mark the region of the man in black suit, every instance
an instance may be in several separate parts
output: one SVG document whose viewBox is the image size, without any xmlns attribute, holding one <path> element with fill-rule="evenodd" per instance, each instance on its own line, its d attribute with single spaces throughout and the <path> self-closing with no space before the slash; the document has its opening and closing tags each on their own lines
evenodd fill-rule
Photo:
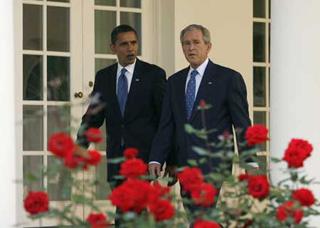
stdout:
<svg viewBox="0 0 320 228">
<path fill-rule="evenodd" d="M 137 32 L 131 27 L 127 25 L 121 25 L 114 28 L 111 34 L 111 49 L 117 56 L 118 62 L 101 70 L 96 74 L 94 86 L 92 93 L 92 100 L 85 114 L 82 119 L 81 127 L 78 133 L 78 142 L 80 146 L 87 148 L 89 143 L 84 135 L 85 130 L 92 127 L 99 128 L 106 121 L 107 149 L 107 159 L 122 157 L 124 149 L 129 147 L 133 147 L 139 150 L 138 156 L 146 162 L 148 161 L 150 151 L 153 138 L 158 128 L 160 118 L 162 101 L 163 97 L 166 80 L 166 75 L 164 70 L 157 66 L 142 61 L 137 58 L 138 42 Z M 107 178 L 109 183 L 115 183 L 111 186 L 119 185 L 122 181 L 115 181 L 113 177 L 119 174 L 120 165 L 107 163 Z"/>
<path fill-rule="evenodd" d="M 204 26 L 192 24 L 181 30 L 180 39 L 185 57 L 191 65 L 174 74 L 168 79 L 166 91 L 163 103 L 161 118 L 158 132 L 154 139 L 149 161 L 149 171 L 151 175 L 160 176 L 161 166 L 166 160 L 168 156 L 174 157 L 177 165 L 181 167 L 188 165 L 187 160 L 192 159 L 198 160 L 202 157 L 191 148 L 194 146 L 207 148 L 205 141 L 195 135 L 189 134 L 185 131 L 185 124 L 190 124 L 196 129 L 200 129 L 204 128 L 201 117 L 201 112 L 198 108 L 200 100 L 203 100 L 212 107 L 205 111 L 206 129 L 215 129 L 208 136 L 209 142 L 218 142 L 218 136 L 227 131 L 232 134 L 232 128 L 245 130 L 251 123 L 249 118 L 246 87 L 243 79 L 240 73 L 228 68 L 215 64 L 208 58 L 208 54 L 211 49 L 210 33 Z M 199 166 L 204 173 L 213 172 L 223 161 L 219 158 L 215 158 L 207 161 Z M 172 139 L 175 139 L 176 148 L 175 152 L 171 152 Z M 212 148 L 211 153 L 217 152 L 217 148 Z M 230 160 L 228 165 L 231 171 L 232 164 Z"/>
</svg>

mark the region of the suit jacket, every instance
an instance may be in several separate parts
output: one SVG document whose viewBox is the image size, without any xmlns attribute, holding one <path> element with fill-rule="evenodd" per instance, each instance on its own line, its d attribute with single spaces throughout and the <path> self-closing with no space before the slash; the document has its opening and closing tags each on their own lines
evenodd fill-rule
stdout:
<svg viewBox="0 0 320 228">
<path fill-rule="evenodd" d="M 164 70 L 157 66 L 141 61 L 137 58 L 130 88 L 127 99 L 124 116 L 122 116 L 118 102 L 116 91 L 116 85 L 117 63 L 103 69 L 96 74 L 94 87 L 92 93 L 94 97 L 93 101 L 89 106 L 87 111 L 82 119 L 81 127 L 78 136 L 78 141 L 81 146 L 88 147 L 89 143 L 83 134 L 84 130 L 93 127 L 98 128 L 106 121 L 107 153 L 107 158 L 114 158 L 123 156 L 123 148 L 133 147 L 139 150 L 139 157 L 146 162 L 148 161 L 151 145 L 159 124 L 162 103 L 166 80 L 166 75 Z M 110 181 L 114 175 L 118 175 L 119 169 L 119 165 L 109 164 L 107 166 L 108 181 Z M 97 103 L 97 97 L 99 98 Z"/>
<path fill-rule="evenodd" d="M 185 124 L 189 123 L 196 129 L 203 129 L 200 110 L 198 110 L 199 102 L 202 99 L 213 107 L 205 111 L 206 128 L 215 130 L 208 135 L 210 142 L 218 142 L 218 136 L 223 134 L 226 131 L 232 133 L 232 126 L 245 130 L 251 123 L 249 118 L 246 88 L 242 76 L 237 72 L 233 70 L 213 63 L 209 61 L 204 73 L 196 98 L 190 120 L 186 120 L 185 95 L 185 89 L 187 76 L 189 71 L 189 67 L 177 72 L 168 79 L 166 91 L 163 103 L 162 111 L 159 129 L 154 139 L 149 161 L 157 161 L 163 164 L 166 160 L 168 156 L 174 157 L 175 161 L 178 166 L 186 166 L 188 159 L 200 159 L 200 156 L 192 150 L 192 146 L 206 147 L 205 141 L 194 135 L 187 134 L 185 130 Z M 200 166 L 204 173 L 211 171 L 222 161 L 219 159 L 213 159 Z M 169 153 L 173 138 L 175 138 L 176 149 L 174 155 Z M 230 168 L 232 166 L 230 161 Z"/>
</svg>

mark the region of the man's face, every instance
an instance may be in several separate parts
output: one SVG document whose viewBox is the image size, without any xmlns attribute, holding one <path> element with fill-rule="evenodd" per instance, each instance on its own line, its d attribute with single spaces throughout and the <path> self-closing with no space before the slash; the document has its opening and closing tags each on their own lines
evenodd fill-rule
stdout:
<svg viewBox="0 0 320 228">
<path fill-rule="evenodd" d="M 185 56 L 188 62 L 190 63 L 191 67 L 196 68 L 202 64 L 207 58 L 209 52 L 211 48 L 211 43 L 205 43 L 204 41 L 202 32 L 199 30 L 193 30 L 185 33 L 182 39 L 182 48 Z"/>
<path fill-rule="evenodd" d="M 134 32 L 124 32 L 119 34 L 118 33 L 116 42 L 110 46 L 113 53 L 117 55 L 119 63 L 123 66 L 126 66 L 130 64 L 134 63 L 135 59 L 136 59 L 138 47 L 138 43 L 137 38 Z"/>
</svg>

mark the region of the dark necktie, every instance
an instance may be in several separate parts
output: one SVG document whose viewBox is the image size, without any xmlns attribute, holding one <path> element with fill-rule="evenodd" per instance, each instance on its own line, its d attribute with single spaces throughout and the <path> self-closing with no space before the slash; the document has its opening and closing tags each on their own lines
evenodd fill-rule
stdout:
<svg viewBox="0 0 320 228">
<path fill-rule="evenodd" d="M 196 70 L 193 70 L 190 75 L 190 78 L 187 85 L 186 94 L 186 107 L 187 119 L 189 120 L 191 116 L 192 111 L 195 99 L 196 89 L 196 78 L 195 78 L 198 73 Z"/>
<path fill-rule="evenodd" d="M 128 92 L 128 83 L 127 78 L 125 74 L 128 71 L 124 68 L 122 68 L 121 71 L 121 73 L 119 77 L 118 82 L 117 94 L 120 110 L 122 114 L 123 117 L 124 115 L 125 108 Z"/>
</svg>

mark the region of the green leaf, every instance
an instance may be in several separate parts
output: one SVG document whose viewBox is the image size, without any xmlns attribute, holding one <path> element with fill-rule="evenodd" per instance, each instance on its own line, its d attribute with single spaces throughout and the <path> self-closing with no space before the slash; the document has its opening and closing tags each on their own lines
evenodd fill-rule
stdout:
<svg viewBox="0 0 320 228">
<path fill-rule="evenodd" d="M 198 166 L 198 164 L 196 160 L 192 159 L 191 159 L 187 161 L 189 165 L 194 166 Z"/>
<path fill-rule="evenodd" d="M 123 157 L 119 157 L 119 158 L 108 159 L 108 163 L 114 164 L 118 164 L 123 162 L 125 159 Z"/>
<path fill-rule="evenodd" d="M 187 124 L 185 124 L 184 127 L 185 127 L 185 131 L 189 134 L 195 133 L 193 132 L 195 131 L 194 128 L 191 126 L 193 125 Z"/>
<path fill-rule="evenodd" d="M 282 160 L 278 158 L 272 157 L 270 157 L 271 161 L 277 163 L 281 162 Z"/>
<path fill-rule="evenodd" d="M 204 156 L 208 156 L 208 154 L 209 154 L 207 150 L 199 147 L 192 147 L 193 150 L 199 155 Z"/>
</svg>

